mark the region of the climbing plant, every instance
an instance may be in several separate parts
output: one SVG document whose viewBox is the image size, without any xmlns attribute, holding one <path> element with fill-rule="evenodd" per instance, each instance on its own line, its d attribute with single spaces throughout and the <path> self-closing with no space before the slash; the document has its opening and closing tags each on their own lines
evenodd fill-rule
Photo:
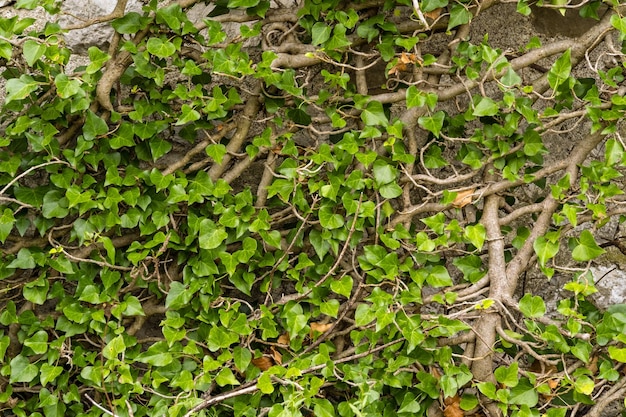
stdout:
<svg viewBox="0 0 626 417">
<path fill-rule="evenodd" d="M 624 50 L 626 10 L 617 0 L 510 2 L 462 0 L 287 0 L 149 1 L 132 8 L 120 0 L 111 14 L 65 25 L 56 20 L 66 12 L 54 0 L 16 0 L 11 13 L 0 19 L 0 54 L 5 95 L 0 114 L 0 408 L 5 416 L 345 416 L 602 416 L 626 395 L 626 304 L 597 307 L 594 262 L 610 253 L 626 253 L 621 224 L 624 219 Z M 519 20 L 542 8 L 591 21 L 590 29 L 574 38 L 533 38 L 513 50 L 502 48 L 475 25 L 488 13 L 519 13 Z M 64 38 L 68 31 L 99 26 L 112 29 L 108 44 L 91 46 L 80 58 Z M 29 18 L 25 11 L 43 7 L 51 17 L 45 22 Z M 559 295 L 556 303 L 547 303 L 541 285 L 551 285 Z"/>
</svg>

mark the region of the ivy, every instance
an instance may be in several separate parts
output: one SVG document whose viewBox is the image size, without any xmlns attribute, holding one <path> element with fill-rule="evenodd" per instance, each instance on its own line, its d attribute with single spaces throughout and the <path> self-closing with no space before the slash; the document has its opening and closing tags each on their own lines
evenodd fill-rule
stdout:
<svg viewBox="0 0 626 417">
<path fill-rule="evenodd" d="M 87 29 L 102 23 L 115 32 L 108 45 L 92 45 L 80 58 L 68 45 L 62 25 L 22 17 L 20 10 L 42 7 L 55 19 L 59 12 L 55 1 L 17 0 L 15 16 L 0 18 L 0 57 L 5 68 L 0 141 L 0 294 L 0 404 L 13 415 L 244 416 L 411 416 L 475 414 L 560 417 L 579 411 L 599 416 L 625 378 L 619 370 L 626 361 L 624 304 L 597 306 L 596 267 L 622 250 L 624 144 L 620 129 L 626 106 L 620 92 L 624 77 L 619 47 L 609 55 L 597 49 L 605 37 L 626 38 L 621 6 L 609 2 L 603 6 L 611 17 L 597 22 L 593 32 L 570 40 L 534 39 L 514 50 L 473 30 L 487 7 L 500 14 L 504 5 L 486 3 L 479 13 L 470 3 L 454 0 L 356 2 L 353 6 L 335 0 L 280 2 L 253 0 L 219 1 L 200 19 L 192 10 L 193 0 L 162 6 L 151 0 L 142 9 L 83 21 Z M 571 6 L 583 16 L 597 18 L 599 1 Z M 531 284 L 552 278 L 558 300 Z M 529 15 L 530 3 L 519 0 L 517 11 Z"/>
</svg>

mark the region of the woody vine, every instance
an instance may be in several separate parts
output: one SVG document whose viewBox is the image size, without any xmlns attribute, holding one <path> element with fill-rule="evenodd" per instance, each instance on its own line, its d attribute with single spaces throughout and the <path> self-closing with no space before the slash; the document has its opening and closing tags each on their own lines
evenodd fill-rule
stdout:
<svg viewBox="0 0 626 417">
<path fill-rule="evenodd" d="M 19 416 L 382 416 L 599 416 L 623 402 L 626 391 L 626 303 L 598 308 L 593 265 L 609 251 L 623 252 L 625 146 L 623 137 L 625 8 L 617 1 L 514 3 L 520 18 L 544 7 L 579 15 L 595 22 L 579 37 L 543 42 L 536 37 L 515 51 L 503 50 L 487 36 L 471 36 L 473 24 L 490 10 L 512 11 L 511 2 L 454 0 L 280 1 L 244 0 L 149 2 L 139 11 L 128 11 L 126 1 L 119 0 L 112 14 L 64 27 L 53 20 L 64 12 L 54 1 L 17 0 L 13 17 L 0 18 L 0 41 L 5 97 L 0 116 L 0 410 Z M 88 63 L 75 68 L 64 34 L 98 24 L 109 25 L 114 31 L 108 46 L 88 48 Z M 528 275 L 559 283 L 562 296 L 553 306 L 525 285 Z M 43 25 L 16 12 L 42 6 L 53 18 Z M 599 238 L 609 228 L 616 230 L 611 239 Z"/>
</svg>

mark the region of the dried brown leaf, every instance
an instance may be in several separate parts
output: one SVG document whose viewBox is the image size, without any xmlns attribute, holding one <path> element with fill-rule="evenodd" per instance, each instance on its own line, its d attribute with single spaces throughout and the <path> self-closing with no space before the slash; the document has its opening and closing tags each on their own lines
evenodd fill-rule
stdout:
<svg viewBox="0 0 626 417">
<path fill-rule="evenodd" d="M 320 323 L 314 322 L 310 324 L 310 337 L 312 338 L 314 337 L 316 333 L 322 334 L 329 330 L 333 325 L 332 323 Z"/>
<path fill-rule="evenodd" d="M 252 359 L 251 361 L 253 365 L 261 370 L 261 371 L 265 371 L 275 364 L 274 363 L 273 360 L 269 357 L 264 355 L 263 357 L 257 358 Z"/>
<path fill-rule="evenodd" d="M 452 206 L 456 208 L 462 208 L 472 203 L 472 198 L 476 188 L 472 188 L 470 189 L 457 192 L 457 196 L 452 203 Z"/>
<path fill-rule="evenodd" d="M 446 405 L 443 412 L 445 417 L 464 417 L 464 413 L 460 407 L 460 398 L 457 394 L 453 397 L 448 397 L 444 399 L 444 404 Z"/>
<path fill-rule="evenodd" d="M 286 346 L 290 344 L 290 336 L 288 332 L 286 332 L 279 336 L 277 340 L 277 343 L 281 345 L 286 345 Z"/>
<path fill-rule="evenodd" d="M 433 20 L 436 20 L 441 14 L 443 10 L 443 8 L 438 8 L 428 12 L 423 12 L 423 15 Z"/>
<path fill-rule="evenodd" d="M 274 362 L 280 365 L 282 364 L 282 357 L 281 353 L 272 346 L 271 348 L 270 346 L 270 352 L 272 359 L 273 357 Z"/>
</svg>

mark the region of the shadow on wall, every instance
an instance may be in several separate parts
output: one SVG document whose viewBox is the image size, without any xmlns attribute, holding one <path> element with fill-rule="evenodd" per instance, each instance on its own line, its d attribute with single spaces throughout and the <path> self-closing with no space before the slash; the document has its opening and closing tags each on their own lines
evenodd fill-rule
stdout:
<svg viewBox="0 0 626 417">
<path fill-rule="evenodd" d="M 578 37 L 587 31 L 599 21 L 592 18 L 584 18 L 580 16 L 577 9 L 567 9 L 564 16 L 557 9 L 541 8 L 532 6 L 532 25 L 537 31 L 548 36 L 555 36 Z M 607 9 L 602 5 L 597 12 L 600 18 Z"/>
</svg>

